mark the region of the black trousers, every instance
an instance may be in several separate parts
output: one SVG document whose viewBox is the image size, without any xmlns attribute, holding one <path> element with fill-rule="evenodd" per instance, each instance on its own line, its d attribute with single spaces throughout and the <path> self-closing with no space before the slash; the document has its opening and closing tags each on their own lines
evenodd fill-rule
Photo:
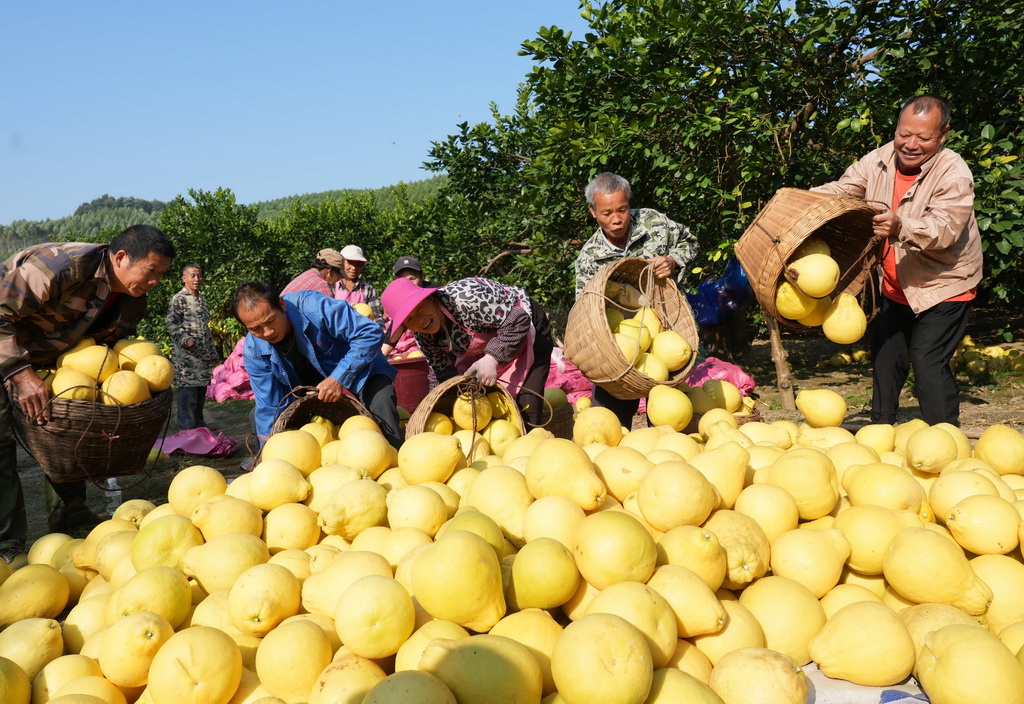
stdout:
<svg viewBox="0 0 1024 704">
<path fill-rule="evenodd" d="M 531 301 L 531 310 L 532 320 L 535 330 L 535 337 L 532 350 L 534 359 L 522 387 L 526 392 L 520 392 L 517 401 L 525 421 L 533 427 L 540 424 L 545 405 L 542 399 L 550 370 L 551 357 L 554 347 L 554 343 L 549 320 L 545 310 L 535 302 Z"/>
<path fill-rule="evenodd" d="M 900 392 L 912 366 L 915 374 L 915 393 L 918 399 L 923 420 L 931 424 L 943 422 L 959 424 L 959 400 L 958 387 L 949 363 L 966 329 L 973 302 L 943 302 L 917 315 L 911 308 L 884 297 L 872 334 L 873 387 L 871 423 L 895 424 Z"/>
<path fill-rule="evenodd" d="M 200 387 L 178 387 L 177 392 L 177 421 L 180 430 L 189 430 L 206 426 L 203 410 L 206 396 L 206 386 Z"/>
</svg>

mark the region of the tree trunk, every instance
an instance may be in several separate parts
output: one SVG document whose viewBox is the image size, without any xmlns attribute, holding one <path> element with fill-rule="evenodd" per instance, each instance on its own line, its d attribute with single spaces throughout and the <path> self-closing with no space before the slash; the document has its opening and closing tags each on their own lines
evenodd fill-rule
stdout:
<svg viewBox="0 0 1024 704">
<path fill-rule="evenodd" d="M 788 363 L 788 356 L 783 346 L 777 321 L 773 318 L 766 316 L 765 320 L 770 333 L 771 351 L 772 358 L 775 365 L 777 377 L 777 384 L 784 410 L 796 411 L 791 372 Z"/>
</svg>

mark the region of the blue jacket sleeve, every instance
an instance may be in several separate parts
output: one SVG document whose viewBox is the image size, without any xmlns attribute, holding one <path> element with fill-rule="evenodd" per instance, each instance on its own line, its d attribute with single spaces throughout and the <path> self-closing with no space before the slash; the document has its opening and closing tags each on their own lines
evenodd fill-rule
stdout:
<svg viewBox="0 0 1024 704">
<path fill-rule="evenodd" d="M 265 356 L 256 351 L 261 343 L 250 335 L 246 339 L 244 347 L 244 366 L 250 378 L 250 383 L 255 399 L 255 425 L 261 444 L 269 437 L 275 418 L 275 414 L 279 404 L 289 390 L 284 388 L 275 375 Z"/>
<path fill-rule="evenodd" d="M 380 351 L 384 336 L 383 331 L 377 323 L 362 315 L 346 302 L 322 297 L 305 297 L 302 302 L 304 307 L 309 306 L 307 317 L 311 320 L 321 320 L 324 331 L 330 336 L 347 346 L 347 351 L 340 359 L 333 370 L 323 369 L 345 388 L 357 393 L 368 378 Z"/>
</svg>

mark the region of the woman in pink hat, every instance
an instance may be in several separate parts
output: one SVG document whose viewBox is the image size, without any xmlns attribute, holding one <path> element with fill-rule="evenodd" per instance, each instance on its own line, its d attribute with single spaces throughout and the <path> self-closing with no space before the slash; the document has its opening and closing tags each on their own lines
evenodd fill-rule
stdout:
<svg viewBox="0 0 1024 704">
<path fill-rule="evenodd" d="M 525 419 L 534 426 L 540 423 L 543 406 L 542 398 L 548 375 L 551 355 L 554 345 L 547 313 L 523 289 L 482 278 L 465 278 L 441 287 L 421 287 L 406 278 L 398 278 L 388 285 L 382 296 L 383 307 L 391 320 L 391 340 L 397 340 L 405 329 L 411 330 L 421 351 L 439 382 L 460 374 L 475 376 L 484 386 L 491 386 L 500 381 L 518 401 Z M 533 393 L 520 394 L 524 388 Z"/>
<path fill-rule="evenodd" d="M 378 324 L 384 327 L 383 314 L 380 298 L 374 287 L 368 282 L 360 277 L 367 260 L 360 246 L 353 245 L 347 245 L 339 252 L 344 264 L 341 269 L 341 277 L 335 286 L 334 298 L 348 302 L 352 305 L 363 303 L 369 305 Z"/>
</svg>

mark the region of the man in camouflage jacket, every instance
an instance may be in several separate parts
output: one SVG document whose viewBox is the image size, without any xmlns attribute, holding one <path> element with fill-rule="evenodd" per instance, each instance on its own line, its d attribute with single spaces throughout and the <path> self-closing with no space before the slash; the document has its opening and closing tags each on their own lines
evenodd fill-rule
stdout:
<svg viewBox="0 0 1024 704">
<path fill-rule="evenodd" d="M 579 298 L 588 282 L 601 267 L 624 258 L 637 257 L 650 260 L 654 275 L 659 278 L 672 277 L 682 289 L 687 267 L 698 251 L 698 243 L 687 227 L 677 224 L 662 213 L 649 209 L 630 209 L 631 187 L 629 181 L 613 173 L 605 172 L 594 178 L 584 190 L 590 214 L 597 220 L 599 227 L 593 236 L 583 245 L 575 263 L 575 296 Z M 628 428 L 638 407 L 638 400 L 619 400 L 595 384 L 593 401 L 614 411 L 622 424 Z"/>
<path fill-rule="evenodd" d="M 21 483 L 17 471 L 17 448 L 13 432 L 13 414 L 8 388 L 16 391 L 17 401 L 27 417 L 44 424 L 49 418 L 49 390 L 32 369 L 53 367 L 58 356 L 88 335 L 100 344 L 110 344 L 132 333 L 146 310 L 146 294 L 162 279 L 175 253 L 173 245 L 162 231 L 149 225 L 134 225 L 115 237 L 110 245 L 83 243 L 48 243 L 30 247 L 0 264 L 0 373 L 6 386 L 0 386 L 0 555 L 9 561 L 24 547 L 27 537 L 27 518 Z M 53 484 L 46 480 L 46 495 L 50 531 L 65 531 L 94 522 L 97 518 L 85 507 L 86 486 L 84 481 Z"/>
<path fill-rule="evenodd" d="M 165 325 L 172 340 L 172 357 L 175 373 L 175 385 L 177 389 L 177 420 L 180 429 L 187 430 L 206 426 L 203 411 L 207 388 L 211 378 L 211 367 L 220 360 L 209 326 L 210 316 L 208 308 L 200 292 L 203 279 L 200 267 L 188 264 L 182 272 L 183 288 L 170 299 Z"/>
</svg>

